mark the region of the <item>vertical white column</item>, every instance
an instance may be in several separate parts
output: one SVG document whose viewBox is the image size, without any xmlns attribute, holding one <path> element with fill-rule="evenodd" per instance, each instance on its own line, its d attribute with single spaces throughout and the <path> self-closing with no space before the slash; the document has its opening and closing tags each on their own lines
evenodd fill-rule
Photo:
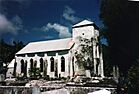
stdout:
<svg viewBox="0 0 139 94">
<path fill-rule="evenodd" d="M 44 55 L 44 68 L 43 72 L 44 70 L 43 75 L 46 76 L 47 74 L 48 69 L 47 71 L 48 67 L 47 69 L 48 65 L 47 54 L 46 52 Z"/>
<path fill-rule="evenodd" d="M 51 57 L 47 56 L 47 64 L 48 62 L 47 67 L 47 75 L 51 76 L 50 75 L 50 66 L 51 68 L 50 64 L 51 64 L 50 58 Z"/>
<path fill-rule="evenodd" d="M 71 76 L 72 72 L 72 68 L 71 70 L 72 66 L 71 68 L 72 64 L 72 50 L 70 50 L 68 54 L 68 59 L 69 57 L 68 62 L 68 67 L 69 65 L 68 70 L 69 71 L 68 74 L 69 72 L 68 76 Z"/>
<path fill-rule="evenodd" d="M 97 43 L 96 48 L 96 57 L 98 61 L 96 62 L 99 63 L 97 67 L 99 68 L 97 68 L 98 70 L 98 75 L 102 76 L 101 75 L 101 71 L 102 73 L 101 66 L 100 58 L 99 54 L 100 56 L 99 51 L 100 53 L 99 49 L 99 45 Z"/>
<path fill-rule="evenodd" d="M 57 51 L 56 56 L 54 60 L 54 78 L 56 78 L 55 75 L 56 71 L 57 73 L 57 78 L 59 75 L 60 69 L 59 64 L 61 63 L 58 63 L 58 53 Z"/>
<path fill-rule="evenodd" d="M 103 65 L 103 55 L 102 55 L 102 50 L 101 50 L 101 52 L 100 51 L 101 77 L 104 77 L 104 65 Z M 102 49 L 102 48 L 101 48 Z"/>
<path fill-rule="evenodd" d="M 97 52 L 96 56 L 97 58 L 101 57 L 99 55 L 99 45 L 96 45 L 96 54 Z"/>
<path fill-rule="evenodd" d="M 119 74 L 119 68 L 120 67 L 116 66 L 117 77 L 118 79 L 120 75 Z"/>
<path fill-rule="evenodd" d="M 113 66 L 113 77 L 117 79 L 119 78 L 119 70 L 118 66 Z"/>
<path fill-rule="evenodd" d="M 115 78 L 116 77 L 115 66 L 113 66 L 113 77 Z"/>
<path fill-rule="evenodd" d="M 29 63 L 31 62 L 29 62 L 27 54 L 25 56 L 25 60 L 27 60 L 27 77 L 29 77 Z"/>
<path fill-rule="evenodd" d="M 94 63 L 93 61 L 94 65 L 94 74 L 96 74 L 96 66 L 97 62 L 96 57 L 96 43 L 93 39 L 93 59 Z"/>
</svg>

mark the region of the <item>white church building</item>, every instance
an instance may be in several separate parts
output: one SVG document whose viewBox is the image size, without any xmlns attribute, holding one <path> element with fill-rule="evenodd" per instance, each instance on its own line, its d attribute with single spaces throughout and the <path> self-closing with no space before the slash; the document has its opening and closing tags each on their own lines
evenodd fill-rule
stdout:
<svg viewBox="0 0 139 94">
<path fill-rule="evenodd" d="M 80 42 L 77 37 L 81 37 L 89 39 L 94 38 L 92 47 L 93 49 L 92 55 L 93 53 L 93 70 L 94 74 L 99 75 L 102 77 L 104 77 L 103 63 L 102 55 L 102 51 L 100 51 L 100 47 L 101 47 L 98 42 L 99 33 L 98 28 L 95 24 L 96 23 L 86 20 L 85 20 L 81 22 L 72 26 L 72 37 L 70 38 L 61 39 L 44 41 L 35 42 L 31 42 L 28 44 L 22 49 L 15 54 L 15 62 L 14 66 L 17 68 L 14 68 L 14 72 L 16 75 L 16 76 L 20 75 L 24 75 L 25 76 L 30 77 L 30 75 L 29 71 L 34 70 L 32 69 L 36 68 L 40 69 L 41 75 L 43 77 L 47 75 L 48 76 L 52 78 L 65 77 L 73 77 L 78 74 L 79 70 L 80 71 L 77 63 L 78 63 L 75 56 L 75 51 L 79 50 L 78 45 L 79 47 Z"/>
</svg>

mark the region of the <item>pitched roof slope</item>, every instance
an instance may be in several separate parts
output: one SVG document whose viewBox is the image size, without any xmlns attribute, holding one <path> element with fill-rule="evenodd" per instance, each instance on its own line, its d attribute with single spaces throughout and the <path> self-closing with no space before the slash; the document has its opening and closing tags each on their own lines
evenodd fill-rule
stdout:
<svg viewBox="0 0 139 94">
<path fill-rule="evenodd" d="M 88 25 L 92 24 L 93 25 L 95 23 L 87 20 L 84 20 L 79 23 L 72 26 L 74 27 L 83 26 L 84 25 Z"/>
<path fill-rule="evenodd" d="M 9 63 L 8 68 L 13 68 L 14 67 L 15 59 L 14 59 Z"/>
<path fill-rule="evenodd" d="M 73 43 L 72 38 L 67 38 L 65 39 L 52 40 L 46 41 L 36 42 L 32 42 L 27 45 L 22 49 L 18 52 L 16 53 L 17 55 L 20 54 L 32 53 L 41 52 L 55 51 L 62 50 L 67 50 L 71 48 L 73 46 L 74 42 Z"/>
</svg>

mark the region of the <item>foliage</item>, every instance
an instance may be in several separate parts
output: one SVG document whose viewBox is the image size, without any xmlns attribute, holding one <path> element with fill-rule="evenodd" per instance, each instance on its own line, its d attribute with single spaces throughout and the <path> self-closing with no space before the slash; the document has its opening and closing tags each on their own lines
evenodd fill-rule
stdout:
<svg viewBox="0 0 139 94">
<path fill-rule="evenodd" d="M 113 87 L 117 85 L 117 84 L 113 79 L 109 79 L 105 78 L 106 79 L 100 80 L 99 84 L 103 86 L 113 86 Z"/>
<path fill-rule="evenodd" d="M 29 73 L 30 77 L 35 78 L 37 78 L 41 76 L 41 73 L 40 68 L 35 68 L 35 67 L 31 69 L 30 68 Z"/>
<path fill-rule="evenodd" d="M 139 7 L 139 3 L 132 2 L 128 2 L 128 0 L 101 0 L 101 6 L 100 13 L 100 17 L 104 24 L 105 28 L 107 31 L 107 35 L 110 52 L 111 59 L 113 64 L 114 64 L 118 65 L 121 71 L 126 75 L 127 73 L 127 71 L 132 64 L 131 62 L 134 62 L 136 59 L 139 53 L 139 49 L 138 51 L 139 46 L 138 42 L 135 41 L 139 40 L 139 30 L 138 26 L 139 22 L 139 15 L 138 11 Z"/>
<path fill-rule="evenodd" d="M 14 57 L 12 56 L 11 56 L 13 52 L 12 49 L 13 47 L 12 46 L 7 44 L 7 43 L 4 42 L 4 40 L 1 40 L 0 43 L 0 57 L 2 61 L 2 62 L 6 63 L 7 62 L 11 62 L 9 61 L 13 59 L 10 59 Z"/>
<path fill-rule="evenodd" d="M 0 73 L 4 73 L 6 76 L 6 73 L 8 68 L 7 67 L 10 62 L 11 62 L 14 57 L 16 52 L 20 50 L 20 49 L 24 47 L 23 43 L 21 41 L 19 42 L 13 42 L 14 45 L 8 44 L 2 39 L 0 41 Z M 3 64 L 7 65 L 3 67 Z"/>
<path fill-rule="evenodd" d="M 139 87 L 139 61 L 138 61 L 136 62 L 135 63 L 135 64 L 131 66 L 128 72 L 128 78 L 129 82 L 128 85 L 130 88 L 129 89 L 129 93 L 134 94 L 139 94 L 139 89 L 138 91 Z M 134 92 L 133 93 L 133 91 L 134 91 Z"/>
<path fill-rule="evenodd" d="M 75 56 L 77 60 L 78 66 L 79 64 L 80 69 L 85 69 L 90 68 L 94 65 L 92 65 L 93 57 L 93 50 L 92 43 L 92 39 L 88 39 L 80 37 L 79 38 L 80 44 L 78 48 L 80 49 L 76 50 L 75 55 Z"/>
<path fill-rule="evenodd" d="M 103 45 L 102 45 L 103 59 L 104 64 L 103 62 L 104 66 L 104 73 L 106 77 L 111 77 L 113 72 L 113 64 L 111 62 L 110 57 L 109 46 Z"/>
<path fill-rule="evenodd" d="M 131 91 L 132 93 L 130 94 L 138 94 L 138 89 L 136 88 L 139 88 L 138 85 L 138 65 L 136 64 L 135 63 L 138 58 L 139 52 L 138 47 L 139 49 L 139 43 L 137 42 L 139 39 L 139 26 L 138 28 L 139 22 L 139 15 L 138 11 L 139 7 L 139 3 L 135 2 L 130 2 L 127 0 L 101 0 L 101 6 L 100 13 L 100 17 L 104 24 L 105 28 L 107 31 L 107 35 L 110 53 L 110 58 L 112 63 L 119 66 L 120 72 L 122 72 L 124 81 L 121 82 L 124 84 L 130 82 L 130 84 L 128 87 Z M 126 80 L 128 76 L 128 80 L 126 82 Z"/>
</svg>

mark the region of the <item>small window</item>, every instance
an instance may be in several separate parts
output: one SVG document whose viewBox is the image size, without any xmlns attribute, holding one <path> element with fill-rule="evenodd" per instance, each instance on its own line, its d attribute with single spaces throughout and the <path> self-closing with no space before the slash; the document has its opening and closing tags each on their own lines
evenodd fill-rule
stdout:
<svg viewBox="0 0 139 94">
<path fill-rule="evenodd" d="M 37 56 L 44 57 L 44 53 L 37 53 Z"/>
<path fill-rule="evenodd" d="M 54 72 L 54 58 L 52 57 L 50 58 L 51 66 L 51 72 Z"/>
<path fill-rule="evenodd" d="M 26 55 L 29 57 L 34 57 L 36 55 L 32 53 L 30 53 Z"/>
<path fill-rule="evenodd" d="M 61 72 L 65 72 L 65 59 L 62 55 L 61 60 Z"/>
</svg>

